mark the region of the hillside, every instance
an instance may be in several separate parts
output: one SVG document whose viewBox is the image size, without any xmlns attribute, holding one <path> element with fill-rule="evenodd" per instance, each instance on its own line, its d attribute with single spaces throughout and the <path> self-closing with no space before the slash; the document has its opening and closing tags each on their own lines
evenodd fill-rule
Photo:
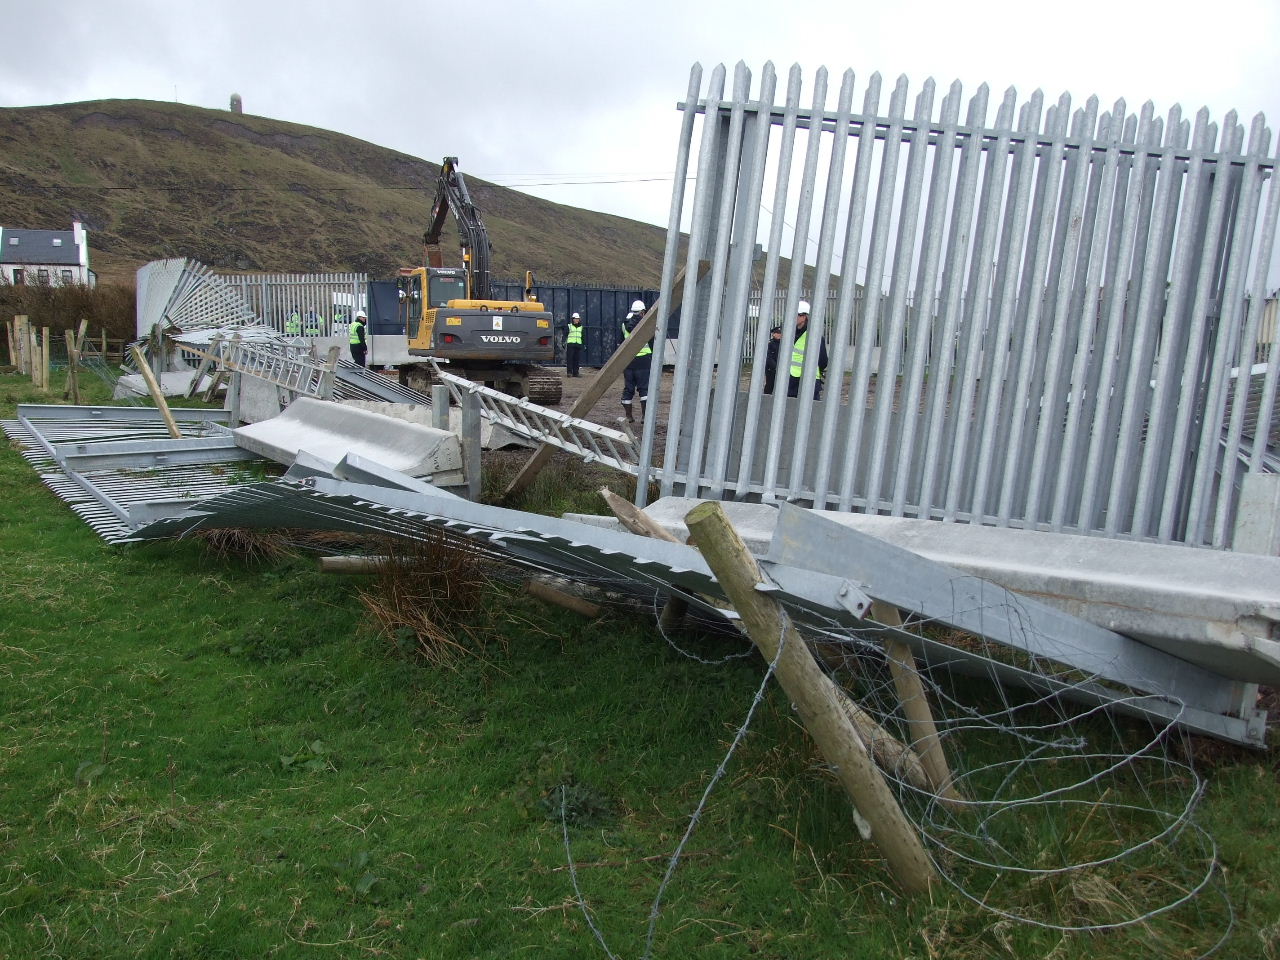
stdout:
<svg viewBox="0 0 1280 960">
<path fill-rule="evenodd" d="M 0 225 L 65 230 L 78 218 L 89 228 L 93 267 L 104 281 L 132 284 L 134 270 L 153 259 L 187 255 L 218 269 L 278 271 L 362 271 L 381 277 L 422 259 L 421 238 L 433 195 L 438 165 L 333 132 L 262 117 L 155 101 L 110 100 L 26 108 L 0 108 Z M 467 173 L 468 184 L 490 230 L 496 277 L 517 277 L 530 268 L 542 280 L 657 286 L 661 266 L 665 231 L 652 225 L 553 203 L 485 182 Z M 445 251 L 457 250 L 455 237 L 446 233 Z"/>
</svg>

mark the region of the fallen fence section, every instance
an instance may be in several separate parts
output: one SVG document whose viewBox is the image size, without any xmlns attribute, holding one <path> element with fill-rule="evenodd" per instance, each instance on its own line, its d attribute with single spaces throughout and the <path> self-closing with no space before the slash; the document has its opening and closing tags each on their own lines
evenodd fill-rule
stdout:
<svg viewBox="0 0 1280 960">
<path fill-rule="evenodd" d="M 634 438 L 623 432 L 535 404 L 525 398 L 517 398 L 447 372 L 432 360 L 439 381 L 448 385 L 452 397 L 460 404 L 466 394 L 479 398 L 482 416 L 522 437 L 559 448 L 580 457 L 587 463 L 600 463 L 632 476 L 637 474 L 637 450 Z"/>
<path fill-rule="evenodd" d="M 890 736 L 915 749 L 884 653 L 891 643 L 907 647 L 921 660 L 927 696 L 936 708 L 937 739 L 957 772 L 947 803 L 891 764 L 881 766 L 943 879 L 982 908 L 1016 921 L 1065 930 L 1144 929 L 1150 918 L 1181 907 L 1193 913 L 1178 929 L 1214 938 L 1230 926 L 1229 906 L 1200 905 L 1198 894 L 1221 892 L 1213 843 L 1192 817 L 1203 787 L 1192 769 L 1164 754 L 1173 726 L 1259 747 L 1261 720 L 1214 713 L 1233 684 L 1141 645 L 914 556 L 895 557 L 838 525 L 796 509 L 786 509 L 758 588 L 778 602 L 803 632 L 849 665 L 833 670 Z M 379 464 L 349 457 L 332 464 L 302 453 L 283 479 L 243 482 L 231 463 L 130 468 L 77 472 L 65 464 L 97 443 L 110 455 L 155 457 L 167 442 L 183 456 L 200 456 L 188 441 L 155 440 L 163 426 L 154 410 L 24 407 L 5 429 L 38 468 L 68 471 L 44 476 L 44 481 L 108 540 L 154 540 L 221 528 L 305 529 L 422 538 L 434 530 L 470 540 L 479 553 L 638 598 L 658 609 L 673 596 L 708 615 L 739 622 L 700 552 L 682 544 L 460 500 Z M 928 622 L 938 618 L 979 632 L 966 637 L 908 630 L 871 619 L 880 606 L 873 591 L 845 577 L 837 558 L 865 551 L 877 589 Z M 991 680 L 999 708 L 986 714 L 963 703 L 944 681 L 951 672 L 969 672 Z M 185 433 L 217 440 L 226 430 L 204 411 L 183 424 Z M 1139 716 L 1155 729 L 1106 730 L 1102 710 Z M 1072 894 L 1083 883 L 1114 892 L 1096 910 Z M 1028 902 L 1018 880 L 1030 877 L 1045 894 Z M 1028 700 L 1010 700 L 1006 689 L 1016 683 L 1037 692 Z M 110 450 L 111 444 L 141 441 L 158 449 Z M 1090 705 L 1074 716 L 1064 710 L 1069 699 Z M 1174 693 L 1192 696 L 1192 705 L 1180 704 Z M 966 753 L 973 737 L 983 749 Z"/>
<path fill-rule="evenodd" d="M 1221 547 L 1230 541 L 1241 472 L 1267 470 L 1280 365 L 1270 363 L 1258 383 L 1230 372 L 1254 368 L 1280 204 L 1269 133 L 1260 114 L 1244 128 L 1233 111 L 1214 125 L 1205 109 L 1186 120 L 1176 105 L 1161 119 L 1149 102 L 1133 112 L 1123 99 L 1104 111 L 1094 97 L 1075 109 L 1069 94 L 1047 104 L 1039 90 L 1019 105 L 1016 90 L 1005 91 L 990 122 L 989 89 L 981 85 L 965 105 L 959 82 L 942 92 L 928 79 L 912 102 L 905 76 L 894 82 L 885 110 L 879 73 L 865 78 L 858 108 L 853 71 L 844 72 L 832 106 L 824 68 L 805 91 L 798 67 L 781 79 L 767 63 L 758 80 L 742 63 L 732 71 L 694 67 L 684 103 L 660 300 L 672 301 L 677 263 L 711 262 L 705 279 L 686 269 L 665 450 L 656 449 L 657 402 L 649 405 L 639 460 L 641 506 L 652 478 L 664 495 L 803 502 L 819 508 Z M 787 291 L 778 347 L 780 389 L 765 394 L 765 363 L 744 366 L 742 356 L 765 356 L 770 324 L 750 322 L 748 306 L 757 269 L 764 303 Z M 807 347 L 792 361 L 799 292 L 813 270 Z M 666 341 L 654 343 L 650 396 L 659 396 Z M 821 335 L 831 351 L 821 400 L 815 396 Z M 791 365 L 799 367 L 794 398 L 783 388 Z"/>
<path fill-rule="evenodd" d="M 149 336 L 155 327 L 176 327 L 186 332 L 213 327 L 224 328 L 260 325 L 260 319 L 234 288 L 202 264 L 184 257 L 152 262 L 139 269 L 137 275 L 137 334 L 140 339 Z"/>
<path fill-rule="evenodd" d="M 783 510 L 766 568 L 780 591 L 777 598 L 811 629 L 888 629 L 866 620 L 869 596 L 839 571 L 856 569 L 877 599 L 974 634 L 1009 651 L 1002 663 L 956 646 L 902 632 L 902 637 L 929 666 L 967 667 L 1035 687 L 1255 746 L 1263 744 L 1262 719 L 1242 703 L 1247 686 L 1031 599 L 850 530 L 796 507 Z M 221 488 L 192 505 L 189 489 L 154 499 L 131 489 L 121 475 L 66 474 L 129 531 L 125 539 L 177 536 L 191 529 L 215 526 L 313 527 L 416 536 L 427 526 L 447 526 L 532 567 L 588 580 L 606 579 L 657 599 L 678 596 L 702 608 L 725 613 L 726 604 L 709 605 L 702 597 L 719 593 L 693 548 L 563 520 L 426 495 L 412 487 L 387 485 L 396 471 L 380 464 L 376 482 L 355 483 L 326 477 L 327 463 L 312 453 L 309 477 Z M 47 408 L 21 409 L 20 421 L 50 453 L 51 445 L 32 429 L 31 415 Z M 328 408 L 316 401 L 299 401 L 299 416 L 312 406 Z"/>
<path fill-rule="evenodd" d="M 185 437 L 172 440 L 160 411 L 153 408 L 18 405 L 17 419 L 0 424 L 40 474 L 42 481 L 105 540 L 112 543 L 129 540 L 137 530 L 154 522 L 158 517 L 185 512 L 202 499 L 261 478 L 251 462 L 260 458 L 236 446 L 226 425 L 227 411 L 179 409 L 174 413 Z"/>
<path fill-rule="evenodd" d="M 1280 558 L 1180 546 L 948 524 L 902 518 L 822 511 L 814 514 L 859 535 L 870 536 L 880 543 L 869 545 L 859 538 L 856 552 L 836 554 L 847 576 L 874 584 L 883 547 L 903 549 L 965 575 L 985 580 L 1240 682 L 1280 686 L 1280 644 L 1274 637 L 1280 617 Z M 758 557 L 768 555 L 778 529 L 780 509 L 764 504 L 726 503 L 724 509 L 746 543 Z M 688 536 L 683 517 L 701 501 L 673 496 L 659 500 L 644 510 L 647 517 L 679 540 Z M 573 519 L 616 526 L 611 518 L 570 515 Z"/>
</svg>

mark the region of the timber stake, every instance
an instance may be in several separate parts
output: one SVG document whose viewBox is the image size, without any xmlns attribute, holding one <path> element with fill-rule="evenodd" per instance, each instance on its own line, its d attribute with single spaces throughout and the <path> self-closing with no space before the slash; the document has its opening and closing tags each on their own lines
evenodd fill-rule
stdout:
<svg viewBox="0 0 1280 960">
<path fill-rule="evenodd" d="M 769 663 L 775 661 L 777 678 L 824 757 L 834 766 L 838 777 L 872 831 L 872 839 L 886 859 L 891 873 L 904 893 L 911 895 L 927 893 L 938 877 L 920 839 L 871 758 L 840 700 L 840 692 L 819 666 L 780 604 L 755 589 L 765 580 L 757 564 L 716 501 L 696 506 L 685 518 L 692 538 L 738 613 L 749 635 Z"/>
</svg>

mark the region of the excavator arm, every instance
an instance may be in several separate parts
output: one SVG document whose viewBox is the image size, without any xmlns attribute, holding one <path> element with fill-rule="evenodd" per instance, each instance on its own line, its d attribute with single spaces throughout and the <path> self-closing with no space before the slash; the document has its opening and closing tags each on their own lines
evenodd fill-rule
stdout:
<svg viewBox="0 0 1280 960">
<path fill-rule="evenodd" d="M 491 250 L 486 229 L 478 211 L 471 199 L 463 177 L 457 166 L 458 157 L 445 157 L 437 183 L 437 189 L 424 239 L 427 267 L 444 267 L 444 260 L 440 250 L 440 239 L 447 216 L 451 211 L 458 225 L 467 280 L 468 299 L 479 300 L 488 299 L 490 286 L 490 260 Z"/>
</svg>

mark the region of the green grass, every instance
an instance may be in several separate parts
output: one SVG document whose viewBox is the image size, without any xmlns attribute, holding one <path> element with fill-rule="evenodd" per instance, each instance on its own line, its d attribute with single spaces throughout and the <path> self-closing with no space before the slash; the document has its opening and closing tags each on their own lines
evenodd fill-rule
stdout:
<svg viewBox="0 0 1280 960">
<path fill-rule="evenodd" d="M 500 586 L 492 593 L 486 658 L 441 671 L 406 658 L 370 630 L 353 579 L 324 576 L 305 558 L 255 566 L 213 558 L 192 540 L 121 548 L 105 547 L 10 448 L 0 452 L 0 574 L 0 957 L 603 957 L 576 905 L 562 844 L 557 791 L 567 788 L 580 883 L 616 955 L 641 955 L 650 906 L 666 861 L 761 680 L 755 658 L 710 668 L 675 654 L 644 618 L 619 613 L 591 623 Z M 857 838 L 841 790 L 823 773 L 784 696 L 771 692 L 712 802 L 668 893 L 656 940 L 656 957 L 1143 957 L 1151 950 L 1127 936 L 1070 937 L 1012 926 L 943 890 L 932 903 L 900 904 L 873 847 Z M 1276 957 L 1280 827 L 1274 761 L 1227 751 L 1212 774 L 1202 820 L 1216 835 L 1241 923 L 1223 957 Z M 0 418 L 34 397 L 17 377 L 0 377 Z M 688 637 L 705 657 L 737 648 L 724 639 Z M 539 501 L 584 479 L 568 468 Z"/>
</svg>

